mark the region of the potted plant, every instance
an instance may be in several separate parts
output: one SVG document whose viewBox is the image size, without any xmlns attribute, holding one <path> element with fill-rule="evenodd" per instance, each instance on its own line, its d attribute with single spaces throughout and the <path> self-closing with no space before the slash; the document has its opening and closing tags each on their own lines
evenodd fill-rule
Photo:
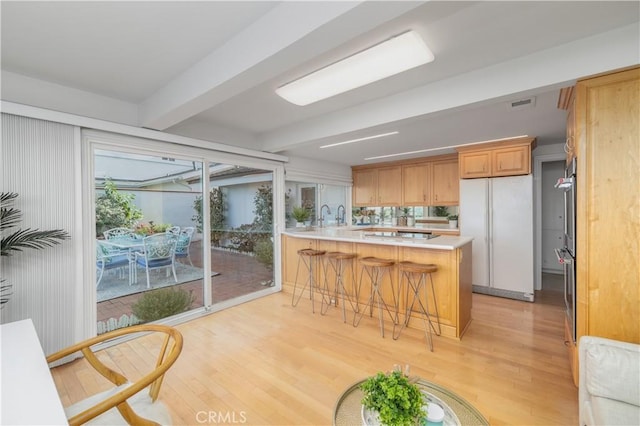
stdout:
<svg viewBox="0 0 640 426">
<path fill-rule="evenodd" d="M 434 213 L 436 216 L 437 217 L 446 217 L 449 215 L 448 210 L 449 209 L 445 206 L 434 206 Z"/>
<path fill-rule="evenodd" d="M 448 216 L 449 224 L 449 228 L 457 228 L 458 226 L 458 215 L 450 215 Z"/>
<path fill-rule="evenodd" d="M 300 227 L 306 226 L 304 224 L 305 221 L 309 220 L 310 216 L 310 212 L 308 209 L 301 206 L 294 206 L 292 212 L 291 216 L 297 221 L 297 226 Z"/>
<path fill-rule="evenodd" d="M 369 419 L 372 414 L 377 417 L 372 423 L 378 422 L 383 425 L 414 426 L 420 424 L 425 417 L 423 394 L 415 383 L 411 382 L 408 377 L 398 370 L 387 373 L 380 372 L 366 380 L 359 386 L 364 395 L 362 402 L 363 408 L 362 412 L 364 424 L 372 424 Z"/>
</svg>

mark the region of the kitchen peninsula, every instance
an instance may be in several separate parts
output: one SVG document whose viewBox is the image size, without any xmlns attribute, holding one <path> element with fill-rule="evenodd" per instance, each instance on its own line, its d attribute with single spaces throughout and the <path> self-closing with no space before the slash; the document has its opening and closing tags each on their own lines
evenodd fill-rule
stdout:
<svg viewBox="0 0 640 426">
<path fill-rule="evenodd" d="M 408 261 L 438 265 L 438 271 L 433 276 L 438 308 L 443 336 L 460 340 L 471 320 L 472 274 L 472 238 L 452 235 L 429 235 L 429 227 L 411 228 L 417 233 L 405 234 L 397 231 L 407 232 L 409 228 L 370 226 L 372 227 L 351 226 L 349 227 L 315 228 L 294 228 L 285 230 L 282 235 L 282 276 L 283 290 L 292 293 L 298 260 L 297 252 L 301 249 L 310 248 L 329 251 L 337 251 L 357 254 L 358 259 L 369 256 L 392 260 L 396 262 Z M 397 292 L 400 276 L 396 265 L 392 272 L 391 281 L 386 275 L 382 286 L 385 301 L 389 306 L 393 306 L 393 297 Z M 362 274 L 360 262 L 356 260 L 353 277 L 348 267 L 345 271 L 344 281 L 347 290 L 352 296 Z M 359 301 L 364 304 L 369 296 L 369 285 L 364 283 Z M 324 280 L 324 271 L 319 267 L 316 278 L 320 283 Z M 400 313 L 405 310 L 405 296 L 400 294 Z M 408 325 L 412 327 L 422 327 L 422 322 L 415 320 Z M 429 312 L 435 312 L 435 307 L 430 297 L 429 304 Z M 333 287 L 333 277 L 328 277 L 331 290 Z"/>
</svg>

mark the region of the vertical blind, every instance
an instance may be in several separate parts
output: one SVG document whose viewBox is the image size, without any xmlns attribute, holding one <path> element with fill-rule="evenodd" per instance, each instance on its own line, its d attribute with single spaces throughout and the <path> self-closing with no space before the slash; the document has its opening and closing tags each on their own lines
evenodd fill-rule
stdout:
<svg viewBox="0 0 640 426">
<path fill-rule="evenodd" d="M 45 354 L 51 353 L 79 340 L 77 324 L 83 322 L 83 307 L 78 306 L 81 280 L 77 279 L 83 261 L 77 255 L 80 242 L 76 230 L 81 218 L 77 217 L 76 189 L 79 184 L 79 171 L 75 158 L 79 147 L 74 126 L 6 114 L 2 114 L 2 137 L 0 149 L 0 158 L 2 166 L 0 186 L 3 192 L 14 192 L 19 194 L 14 204 L 23 213 L 19 228 L 38 228 L 42 230 L 65 229 L 72 237 L 59 245 L 41 250 L 26 249 L 9 257 L 2 257 L 0 276 L 12 286 L 10 300 L 1 311 L 2 323 L 32 318 Z"/>
</svg>

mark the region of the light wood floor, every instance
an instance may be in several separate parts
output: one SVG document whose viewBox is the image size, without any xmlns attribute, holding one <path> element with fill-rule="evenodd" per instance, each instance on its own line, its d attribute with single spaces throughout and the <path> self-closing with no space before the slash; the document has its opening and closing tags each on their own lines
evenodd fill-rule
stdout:
<svg viewBox="0 0 640 426">
<path fill-rule="evenodd" d="M 397 341 L 392 340 L 388 321 L 386 338 L 381 338 L 376 320 L 365 316 L 358 328 L 343 323 L 338 309 L 331 309 L 326 316 L 311 313 L 310 302 L 303 298 L 297 308 L 290 307 L 290 294 L 279 293 L 177 326 L 184 336 L 185 344 L 181 356 L 165 378 L 160 397 L 169 407 L 175 424 L 330 425 L 334 406 L 341 393 L 351 384 L 378 371 L 391 369 L 394 364 L 410 364 L 411 372 L 454 391 L 478 408 L 492 425 L 570 425 L 578 423 L 577 389 L 572 384 L 566 350 L 563 344 L 563 308 L 549 304 L 524 302 L 473 294 L 473 322 L 461 342 L 437 336 L 434 340 L 435 352 L 429 352 L 423 333 L 416 329 L 407 329 Z M 55 381 L 64 405 L 104 388 L 101 380 L 89 375 L 84 359 L 53 369 Z M 144 365 L 148 336 L 101 351 L 101 358 L 119 364 L 127 375 Z"/>
</svg>

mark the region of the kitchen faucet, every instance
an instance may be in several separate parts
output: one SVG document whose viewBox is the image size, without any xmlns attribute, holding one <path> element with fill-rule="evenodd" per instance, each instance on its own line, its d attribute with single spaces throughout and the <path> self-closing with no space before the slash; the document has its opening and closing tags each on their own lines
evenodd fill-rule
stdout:
<svg viewBox="0 0 640 426">
<path fill-rule="evenodd" d="M 345 223 L 346 225 L 345 218 L 346 211 L 345 213 L 345 208 L 342 204 L 338 206 L 336 216 L 337 225 L 339 226 L 342 224 L 340 223 Z M 340 211 L 342 208 L 342 216 L 340 215 Z"/>
<path fill-rule="evenodd" d="M 320 209 L 320 216 L 318 219 L 318 225 L 319 227 L 323 227 L 324 218 L 323 211 L 323 210 L 326 206 L 327 212 L 327 214 L 331 214 L 331 211 L 328 205 L 327 204 L 323 204 Z"/>
</svg>

